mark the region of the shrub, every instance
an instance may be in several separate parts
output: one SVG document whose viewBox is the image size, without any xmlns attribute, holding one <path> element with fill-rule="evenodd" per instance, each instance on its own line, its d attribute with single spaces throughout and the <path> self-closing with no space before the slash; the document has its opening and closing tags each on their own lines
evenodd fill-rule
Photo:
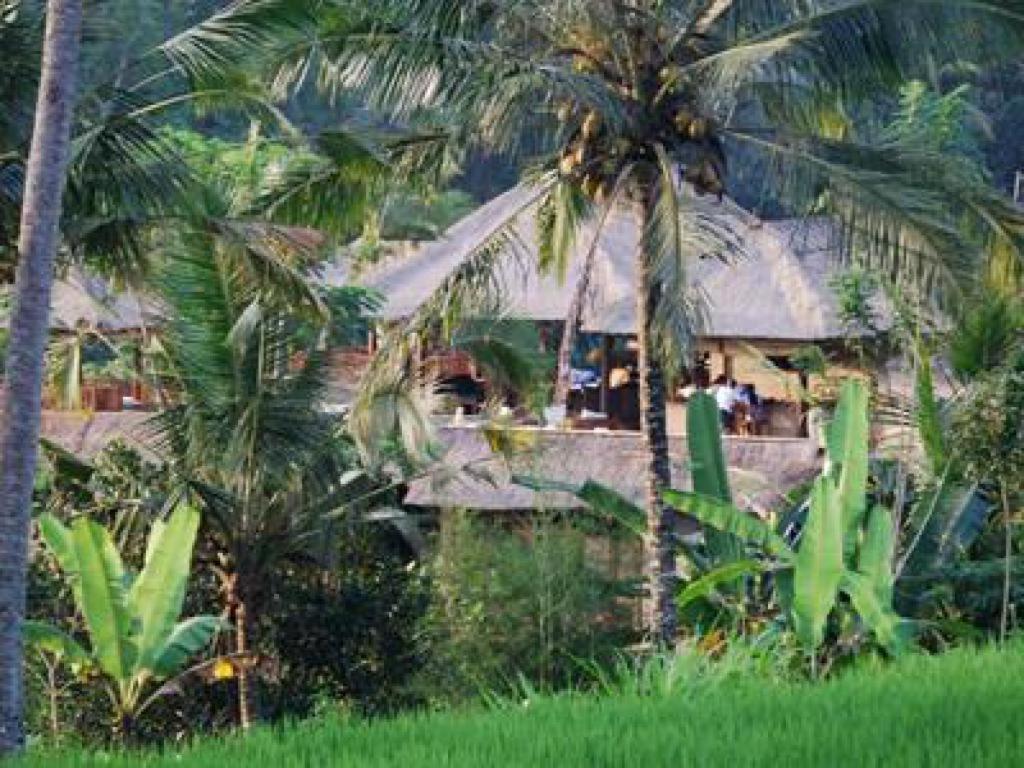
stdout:
<svg viewBox="0 0 1024 768">
<path fill-rule="evenodd" d="M 523 682 L 546 691 L 579 684 L 584 680 L 589 663 L 609 663 L 631 634 L 624 609 L 615 598 L 619 591 L 614 581 L 596 569 L 587 550 L 587 534 L 553 515 L 538 512 L 516 529 L 504 529 L 461 511 L 444 512 L 437 554 L 429 569 L 433 593 L 422 636 L 429 652 L 429 663 L 418 679 L 418 692 L 433 704 L 465 700 L 486 692 L 507 692 Z"/>
</svg>

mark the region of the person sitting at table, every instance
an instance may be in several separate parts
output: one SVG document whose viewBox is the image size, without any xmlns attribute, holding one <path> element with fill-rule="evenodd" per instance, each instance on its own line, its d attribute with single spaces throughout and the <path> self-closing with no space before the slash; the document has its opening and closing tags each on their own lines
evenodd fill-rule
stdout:
<svg viewBox="0 0 1024 768">
<path fill-rule="evenodd" d="M 715 382 L 716 386 L 714 392 L 715 399 L 720 413 L 723 429 L 728 432 L 732 432 L 734 428 L 734 407 L 738 401 L 738 397 L 734 381 L 727 379 L 724 375 L 718 377 Z"/>
<path fill-rule="evenodd" d="M 617 389 L 625 386 L 629 384 L 631 380 L 631 372 L 629 367 L 615 367 L 609 373 L 609 387 L 612 389 Z"/>
</svg>

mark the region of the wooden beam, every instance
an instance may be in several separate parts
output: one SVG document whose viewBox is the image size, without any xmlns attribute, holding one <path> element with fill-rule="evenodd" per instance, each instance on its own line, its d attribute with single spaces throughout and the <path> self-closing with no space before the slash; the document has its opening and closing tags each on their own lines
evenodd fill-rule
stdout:
<svg viewBox="0 0 1024 768">
<path fill-rule="evenodd" d="M 606 415 L 609 415 L 608 411 L 610 398 L 609 399 L 610 379 L 610 360 L 613 337 L 603 334 L 601 338 L 601 370 L 600 393 L 600 411 Z"/>
</svg>

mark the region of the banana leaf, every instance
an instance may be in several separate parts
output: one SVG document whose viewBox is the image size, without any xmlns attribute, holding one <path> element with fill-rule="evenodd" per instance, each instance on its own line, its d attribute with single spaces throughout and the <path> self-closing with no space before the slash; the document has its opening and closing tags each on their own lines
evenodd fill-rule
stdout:
<svg viewBox="0 0 1024 768">
<path fill-rule="evenodd" d="M 934 487 L 926 491 L 915 504 L 911 519 L 916 521 L 917 533 L 903 559 L 899 572 L 909 576 L 935 570 L 943 567 L 968 549 L 981 533 L 995 506 L 981 491 L 977 484 L 967 485 L 952 482 L 945 475 Z"/>
<path fill-rule="evenodd" d="M 606 515 L 617 521 L 624 527 L 641 537 L 646 534 L 646 517 L 643 510 L 615 491 L 594 481 L 587 481 L 578 491 L 577 496 L 593 509 Z"/>
<path fill-rule="evenodd" d="M 193 547 L 199 524 L 199 512 L 193 508 L 182 505 L 176 508 L 166 523 L 162 521 L 155 522 L 150 532 L 144 566 L 128 595 L 128 605 L 140 622 L 138 642 L 138 667 L 150 668 L 160 650 L 173 630 L 183 608 L 189 575 Z"/>
<path fill-rule="evenodd" d="M 697 393 L 689 401 L 687 407 L 687 438 L 693 491 L 697 494 L 728 503 L 732 502 L 726 463 L 722 446 L 719 410 L 713 397 L 705 393 Z M 716 563 L 725 563 L 742 558 L 744 553 L 743 542 L 731 533 L 715 528 L 704 533 L 710 555 Z"/>
<path fill-rule="evenodd" d="M 125 680 L 132 676 L 137 654 L 135 639 L 136 623 L 128 607 L 125 585 L 125 574 L 120 556 L 107 530 L 97 523 L 81 518 L 72 525 L 71 536 L 77 556 L 81 586 L 81 610 L 89 630 L 94 655 L 103 670 L 117 680 Z"/>
<path fill-rule="evenodd" d="M 913 623 L 901 618 L 892 610 L 891 605 L 883 603 L 879 598 L 875 584 L 868 576 L 850 571 L 845 571 L 842 575 L 841 583 L 842 589 L 850 598 L 854 608 L 866 627 L 872 632 L 880 645 L 893 655 L 898 655 L 905 651 L 913 633 Z"/>
<path fill-rule="evenodd" d="M 64 573 L 71 587 L 74 600 L 76 606 L 82 606 L 81 591 L 81 581 L 79 573 L 78 553 L 73 540 L 71 530 L 65 526 L 55 517 L 46 513 L 39 517 L 38 524 L 40 534 L 47 547 L 56 559 L 60 568 Z"/>
<path fill-rule="evenodd" d="M 177 673 L 188 660 L 206 647 L 218 632 L 229 629 L 230 625 L 224 619 L 214 616 L 198 616 L 179 623 L 169 635 L 161 647 L 156 650 L 151 668 L 155 677 L 159 679 L 167 678 Z"/>
<path fill-rule="evenodd" d="M 644 511 L 616 491 L 594 481 L 587 481 L 581 486 L 559 481 L 544 479 L 522 475 L 512 475 L 511 483 L 540 492 L 561 492 L 571 494 L 583 501 L 595 512 L 608 516 L 639 537 L 643 537 L 646 532 L 646 516 Z"/>
<path fill-rule="evenodd" d="M 792 610 L 795 630 L 800 641 L 809 651 L 818 648 L 822 642 L 828 616 L 835 604 L 843 569 L 843 539 L 837 491 L 829 476 L 822 476 L 817 481 L 812 492 L 810 510 L 795 560 Z"/>
<path fill-rule="evenodd" d="M 731 562 L 718 567 L 686 585 L 677 595 L 677 610 L 682 610 L 695 601 L 705 598 L 720 587 L 736 581 L 742 577 L 758 573 L 763 569 L 759 561 L 751 559 L 744 559 Z"/>
<path fill-rule="evenodd" d="M 869 512 L 863 541 L 859 553 L 857 570 L 872 586 L 880 603 L 891 608 L 893 596 L 893 562 L 895 539 L 891 514 L 887 508 L 881 505 L 875 505 Z"/>
<path fill-rule="evenodd" d="M 64 662 L 68 663 L 76 674 L 81 669 L 92 665 L 93 661 L 91 655 L 75 640 L 71 636 L 59 629 L 43 622 L 27 620 L 22 623 L 23 636 L 27 645 L 49 653 Z"/>
<path fill-rule="evenodd" d="M 666 491 L 663 499 L 677 509 L 694 517 L 700 522 L 717 530 L 732 534 L 745 543 L 758 546 L 767 553 L 785 560 L 791 559 L 793 554 L 783 539 L 768 525 L 751 514 L 738 509 L 731 504 L 693 493 L 678 491 Z"/>
<path fill-rule="evenodd" d="M 847 380 L 843 385 L 836 413 L 827 430 L 827 447 L 833 475 L 838 471 L 838 501 L 841 506 L 841 520 L 843 536 L 843 549 L 848 560 L 856 550 L 858 535 L 866 512 L 866 497 L 868 474 L 868 446 L 869 434 L 868 411 L 868 391 L 864 383 L 857 380 Z"/>
</svg>

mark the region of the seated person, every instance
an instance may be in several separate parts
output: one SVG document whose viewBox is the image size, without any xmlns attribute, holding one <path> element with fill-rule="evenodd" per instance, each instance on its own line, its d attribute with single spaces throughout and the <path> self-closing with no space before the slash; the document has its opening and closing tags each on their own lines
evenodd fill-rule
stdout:
<svg viewBox="0 0 1024 768">
<path fill-rule="evenodd" d="M 719 376 L 716 380 L 714 394 L 722 422 L 723 429 L 730 432 L 734 429 L 734 408 L 738 400 L 738 394 L 735 387 L 735 383 L 724 376 Z"/>
<path fill-rule="evenodd" d="M 766 402 L 758 395 L 754 384 L 745 384 L 740 389 L 739 396 L 740 400 L 748 406 L 748 424 L 751 434 L 759 434 L 761 425 L 767 422 L 768 418 L 768 411 Z"/>
<path fill-rule="evenodd" d="M 631 379 L 631 373 L 627 367 L 615 367 L 609 373 L 609 387 L 613 389 L 617 389 L 627 385 Z"/>
</svg>

